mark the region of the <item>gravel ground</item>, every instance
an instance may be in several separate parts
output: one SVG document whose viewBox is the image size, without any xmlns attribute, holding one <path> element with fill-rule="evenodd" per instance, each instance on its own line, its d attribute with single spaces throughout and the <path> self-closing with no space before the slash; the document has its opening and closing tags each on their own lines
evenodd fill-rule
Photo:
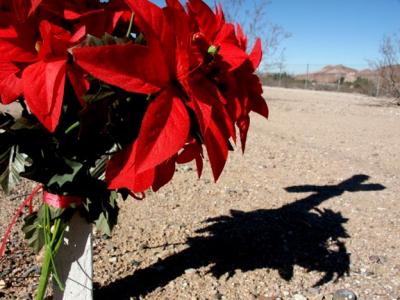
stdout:
<svg viewBox="0 0 400 300">
<path fill-rule="evenodd" d="M 120 220 L 111 239 L 103 239 L 96 233 L 94 243 L 95 299 L 291 299 L 300 300 L 345 299 L 332 296 L 337 290 L 346 289 L 355 293 L 359 299 L 400 299 L 400 195 L 399 177 L 400 171 L 400 107 L 389 106 L 389 100 L 350 94 L 269 88 L 264 91 L 271 111 L 269 122 L 254 116 L 246 153 L 242 155 L 240 151 L 232 152 L 226 168 L 217 184 L 213 183 L 209 169 L 205 170 L 204 177 L 198 181 L 193 165 L 180 166 L 172 182 L 157 193 L 149 193 L 144 201 L 129 200 L 121 203 Z M 11 239 L 7 256 L 0 263 L 0 298 L 30 299 L 36 283 L 39 270 L 38 261 L 26 248 L 18 224 Z M 7 223 L 21 200 L 15 196 L 27 194 L 32 185 L 26 182 L 11 196 L 0 195 L 0 233 L 4 232 Z"/>
</svg>

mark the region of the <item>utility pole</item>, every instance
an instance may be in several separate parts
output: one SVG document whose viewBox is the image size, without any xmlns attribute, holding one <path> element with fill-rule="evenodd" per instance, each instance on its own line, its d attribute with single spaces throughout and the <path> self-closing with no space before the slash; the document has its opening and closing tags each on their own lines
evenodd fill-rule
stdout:
<svg viewBox="0 0 400 300">
<path fill-rule="evenodd" d="M 305 85 L 304 88 L 307 89 L 308 88 L 309 74 L 309 64 L 307 64 L 307 68 L 306 75 Z"/>
</svg>

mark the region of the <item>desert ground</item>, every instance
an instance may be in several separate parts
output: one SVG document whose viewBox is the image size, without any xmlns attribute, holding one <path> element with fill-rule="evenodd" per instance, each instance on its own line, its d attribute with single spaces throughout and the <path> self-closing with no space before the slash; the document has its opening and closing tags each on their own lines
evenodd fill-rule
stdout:
<svg viewBox="0 0 400 300">
<path fill-rule="evenodd" d="M 400 299 L 400 107 L 390 105 L 389 99 L 375 98 L 352 94 L 285 89 L 265 87 L 265 96 L 270 109 L 269 121 L 253 115 L 246 152 L 243 156 L 239 148 L 231 153 L 226 167 L 219 181 L 215 184 L 207 167 L 201 179 L 197 179 L 194 165 L 190 164 L 178 167 L 173 181 L 157 193 L 148 192 L 145 200 L 139 201 L 131 199 L 121 203 L 120 219 L 112 238 L 104 239 L 96 232 L 94 241 L 95 299 L 277 299 L 313 300 L 332 299 L 336 290 L 346 289 L 355 293 L 359 299 Z M 0 299 L 31 299 L 37 283 L 40 262 L 28 250 L 23 240 L 18 223 L 10 240 L 7 256 L 0 261 L 0 279 L 4 284 L 0 289 Z M 0 235 L 4 231 L 15 209 L 32 187 L 31 183 L 23 182 L 20 188 L 11 195 L 0 194 Z"/>
</svg>

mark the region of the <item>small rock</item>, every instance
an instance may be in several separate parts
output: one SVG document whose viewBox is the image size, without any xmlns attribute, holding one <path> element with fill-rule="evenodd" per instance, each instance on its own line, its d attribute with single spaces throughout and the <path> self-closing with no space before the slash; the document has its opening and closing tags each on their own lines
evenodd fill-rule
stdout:
<svg viewBox="0 0 400 300">
<path fill-rule="evenodd" d="M 0 290 L 5 289 L 7 286 L 6 282 L 4 280 L 0 280 Z"/>
<path fill-rule="evenodd" d="M 117 257 L 113 256 L 115 257 L 110 257 L 109 260 L 110 263 L 116 263 L 117 261 Z"/>
<path fill-rule="evenodd" d="M 194 169 L 190 166 L 188 165 L 184 165 L 181 167 L 184 172 L 188 172 L 193 170 Z"/>
<path fill-rule="evenodd" d="M 196 273 L 196 269 L 192 268 L 187 269 L 185 270 L 185 274 L 192 274 Z"/>
<path fill-rule="evenodd" d="M 294 300 L 306 300 L 308 299 L 304 296 L 300 294 L 296 294 L 291 298 Z"/>
<path fill-rule="evenodd" d="M 385 263 L 385 261 L 384 257 L 382 257 L 375 255 L 371 255 L 369 258 L 369 260 L 373 263 L 382 264 L 384 261 Z"/>
<path fill-rule="evenodd" d="M 106 245 L 106 250 L 109 251 L 115 251 L 116 249 L 117 248 L 113 245 L 111 244 L 107 244 L 109 245 Z"/>
<path fill-rule="evenodd" d="M 132 260 L 131 261 L 131 265 L 136 266 L 134 267 L 138 267 L 141 263 L 141 262 L 134 259 Z"/>
<path fill-rule="evenodd" d="M 353 292 L 349 290 L 343 289 L 339 289 L 341 290 L 337 290 L 333 295 L 333 300 L 356 300 L 357 298 L 354 292 Z"/>
<path fill-rule="evenodd" d="M 31 273 L 40 274 L 40 267 L 35 265 L 36 266 L 33 266 L 24 272 L 21 276 L 22 277 L 28 277 Z"/>
<path fill-rule="evenodd" d="M 0 278 L 3 277 L 4 277 L 11 273 L 12 269 L 6 269 L 1 272 L 0 273 Z"/>
</svg>

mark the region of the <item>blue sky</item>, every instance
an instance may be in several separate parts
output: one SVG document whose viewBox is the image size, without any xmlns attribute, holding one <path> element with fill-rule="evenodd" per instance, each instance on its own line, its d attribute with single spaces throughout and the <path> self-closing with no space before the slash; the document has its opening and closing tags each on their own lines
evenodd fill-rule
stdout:
<svg viewBox="0 0 400 300">
<path fill-rule="evenodd" d="M 269 22 L 280 25 L 293 36 L 281 43 L 285 50 L 285 69 L 292 73 L 306 73 L 306 65 L 310 64 L 310 71 L 317 70 L 328 64 L 341 64 L 358 69 L 368 68 L 368 60 L 379 58 L 379 45 L 385 35 L 389 35 L 396 32 L 400 33 L 400 0 L 271 0 L 271 4 L 267 8 L 267 17 Z M 211 5 L 216 2 L 224 4 L 224 0 L 205 0 Z M 255 0 L 243 0 L 245 7 Z M 164 0 L 152 0 L 158 4 L 163 4 Z"/>
<path fill-rule="evenodd" d="M 377 58 L 379 54 L 379 45 L 384 35 L 400 31 L 400 0 L 280 0 L 272 0 L 268 10 L 268 16 L 272 22 L 282 25 L 292 36 L 284 42 L 286 63 L 288 71 L 300 72 L 308 62 L 312 70 L 321 67 L 314 65 L 342 64 L 358 68 L 368 67 L 367 60 Z"/>
</svg>

